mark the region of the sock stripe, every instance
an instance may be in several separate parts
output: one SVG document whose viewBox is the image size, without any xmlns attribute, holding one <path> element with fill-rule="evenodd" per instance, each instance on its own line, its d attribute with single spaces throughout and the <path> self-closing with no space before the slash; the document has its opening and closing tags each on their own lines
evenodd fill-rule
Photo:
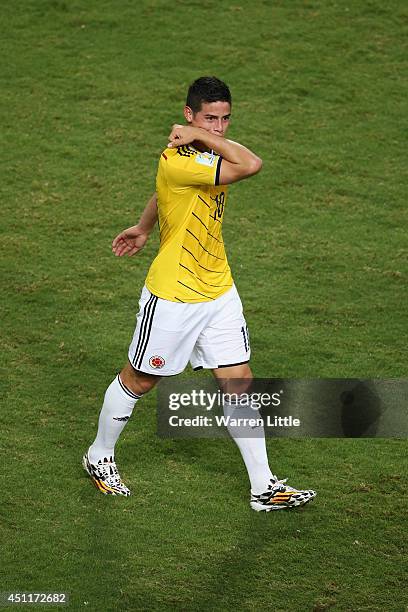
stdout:
<svg viewBox="0 0 408 612">
<path fill-rule="evenodd" d="M 121 380 L 120 376 L 118 373 L 117 378 L 119 384 L 124 392 L 129 396 L 134 399 L 140 399 L 141 395 L 134 394 Z"/>
</svg>

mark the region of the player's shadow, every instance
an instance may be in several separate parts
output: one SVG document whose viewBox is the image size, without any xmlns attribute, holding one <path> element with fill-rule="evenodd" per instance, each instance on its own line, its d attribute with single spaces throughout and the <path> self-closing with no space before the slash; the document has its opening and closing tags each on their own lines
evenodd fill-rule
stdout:
<svg viewBox="0 0 408 612">
<path fill-rule="evenodd" d="M 272 513 L 256 513 L 248 508 L 248 516 L 242 520 L 232 512 L 230 519 L 237 535 L 233 545 L 213 559 L 211 564 L 205 563 L 202 568 L 205 579 L 205 588 L 194 589 L 194 601 L 180 602 L 180 609 L 186 612 L 200 612 L 220 610 L 252 610 L 251 600 L 260 600 L 260 587 L 265 589 L 264 609 L 275 610 L 270 599 L 276 589 L 280 590 L 287 579 L 287 567 L 277 551 L 282 551 L 282 542 L 286 542 L 290 548 L 290 555 L 296 554 L 295 547 L 300 547 L 303 558 L 308 557 L 309 561 L 303 569 L 303 576 L 306 581 L 309 574 L 312 579 L 315 563 L 315 553 L 312 540 L 308 538 L 307 544 L 299 538 L 300 529 L 305 523 L 302 516 L 303 512 L 314 511 L 310 504 L 307 508 L 292 512 L 279 517 Z M 200 565 L 196 570 L 200 576 Z"/>
</svg>

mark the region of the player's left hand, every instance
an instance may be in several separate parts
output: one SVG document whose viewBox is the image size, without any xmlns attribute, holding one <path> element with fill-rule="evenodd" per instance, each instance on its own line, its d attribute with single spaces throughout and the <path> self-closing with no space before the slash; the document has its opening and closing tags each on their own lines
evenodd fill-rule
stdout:
<svg viewBox="0 0 408 612">
<path fill-rule="evenodd" d="M 174 124 L 171 132 L 168 139 L 168 148 L 175 148 L 184 145 L 189 144 L 197 139 L 197 128 L 189 126 Z"/>
<path fill-rule="evenodd" d="M 141 250 L 144 246 L 148 238 L 148 233 L 137 225 L 124 230 L 114 238 L 112 245 L 112 252 L 118 257 L 125 255 L 132 256 Z"/>
</svg>

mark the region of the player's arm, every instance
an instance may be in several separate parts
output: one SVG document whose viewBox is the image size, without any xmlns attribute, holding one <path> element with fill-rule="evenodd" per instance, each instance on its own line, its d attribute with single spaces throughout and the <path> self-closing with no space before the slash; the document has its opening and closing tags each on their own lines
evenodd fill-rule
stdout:
<svg viewBox="0 0 408 612">
<path fill-rule="evenodd" d="M 169 148 L 176 147 L 196 141 L 200 142 L 208 149 L 212 149 L 223 158 L 220 171 L 219 180 L 219 184 L 229 184 L 249 177 L 259 172 L 262 167 L 262 160 L 249 149 L 238 143 L 210 133 L 204 129 L 190 126 L 174 125 L 171 133 L 169 137 Z"/>
<path fill-rule="evenodd" d="M 155 192 L 149 201 L 142 214 L 138 224 L 124 230 L 113 240 L 112 247 L 113 253 L 117 256 L 121 256 L 126 255 L 131 256 L 135 254 L 144 247 L 149 235 L 156 223 L 158 218 L 157 203 L 157 195 Z"/>
</svg>

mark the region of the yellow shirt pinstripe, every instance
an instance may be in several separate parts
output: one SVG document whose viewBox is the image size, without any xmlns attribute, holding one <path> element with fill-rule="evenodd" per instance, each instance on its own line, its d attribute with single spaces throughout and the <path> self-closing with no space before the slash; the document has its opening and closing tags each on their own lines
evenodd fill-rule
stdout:
<svg viewBox="0 0 408 612">
<path fill-rule="evenodd" d="M 222 159 L 216 154 L 198 152 L 191 146 L 183 146 L 176 149 L 167 149 L 162 153 L 159 164 L 156 182 L 158 201 L 158 213 L 160 232 L 160 249 L 150 268 L 146 280 L 146 287 L 155 295 L 167 300 L 192 303 L 212 300 L 220 296 L 232 287 L 233 282 L 225 251 L 222 235 L 222 224 L 227 195 L 227 186 L 217 184 Z"/>
</svg>

